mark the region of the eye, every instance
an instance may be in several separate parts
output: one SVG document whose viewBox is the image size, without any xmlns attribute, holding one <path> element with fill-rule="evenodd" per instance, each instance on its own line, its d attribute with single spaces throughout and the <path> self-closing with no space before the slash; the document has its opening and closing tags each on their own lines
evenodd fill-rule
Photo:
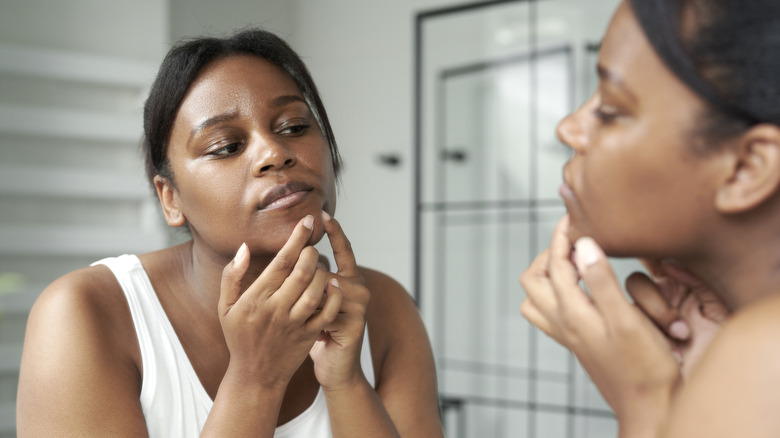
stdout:
<svg viewBox="0 0 780 438">
<path fill-rule="evenodd" d="M 603 124 L 609 124 L 615 121 L 620 115 L 619 111 L 615 107 L 608 105 L 602 104 L 593 109 L 593 113 L 600 121 Z"/>
<path fill-rule="evenodd" d="M 296 136 L 300 136 L 306 133 L 311 126 L 311 124 L 305 121 L 299 120 L 292 120 L 294 121 L 289 121 L 282 124 L 278 132 L 282 135 Z"/>
<path fill-rule="evenodd" d="M 208 155 L 219 157 L 226 157 L 234 154 L 239 151 L 243 144 L 244 143 L 238 142 L 234 142 L 222 147 L 220 147 L 209 152 Z"/>
</svg>

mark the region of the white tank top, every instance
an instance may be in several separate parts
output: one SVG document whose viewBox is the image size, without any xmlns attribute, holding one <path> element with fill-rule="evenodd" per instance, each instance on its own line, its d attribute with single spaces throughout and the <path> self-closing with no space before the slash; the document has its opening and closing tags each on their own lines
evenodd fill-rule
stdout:
<svg viewBox="0 0 780 438">
<path fill-rule="evenodd" d="M 187 438 L 199 436 L 213 403 L 200 382 L 171 324 L 160 303 L 140 260 L 134 255 L 123 255 L 115 258 L 108 258 L 92 263 L 106 265 L 115 275 L 127 298 L 138 339 L 142 358 L 143 373 L 140 399 L 150 438 Z M 311 406 L 294 419 L 276 428 L 274 438 L 332 438 L 327 407 L 321 387 Z M 360 360 L 363 371 L 371 387 L 376 386 L 367 330 L 363 342 Z"/>
</svg>

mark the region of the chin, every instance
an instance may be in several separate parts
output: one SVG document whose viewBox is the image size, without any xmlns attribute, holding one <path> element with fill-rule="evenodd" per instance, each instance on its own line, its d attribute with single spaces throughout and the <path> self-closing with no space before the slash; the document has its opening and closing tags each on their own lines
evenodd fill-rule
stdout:
<svg viewBox="0 0 780 438">
<path fill-rule="evenodd" d="M 605 253 L 609 257 L 617 256 L 620 251 L 615 251 L 610 242 L 598 233 L 581 226 L 575 223 L 570 223 L 567 235 L 571 243 L 574 244 L 580 237 L 591 237 Z"/>
<path fill-rule="evenodd" d="M 567 236 L 572 243 L 576 242 L 576 240 L 582 237 L 587 236 L 593 237 L 581 226 L 581 224 L 576 221 L 570 214 L 569 216 L 570 220 L 567 232 Z"/>
<path fill-rule="evenodd" d="M 317 218 L 319 219 L 315 219 L 313 232 L 309 241 L 308 244 L 313 246 L 314 245 L 321 241 L 325 234 L 324 227 L 321 218 Z"/>
</svg>

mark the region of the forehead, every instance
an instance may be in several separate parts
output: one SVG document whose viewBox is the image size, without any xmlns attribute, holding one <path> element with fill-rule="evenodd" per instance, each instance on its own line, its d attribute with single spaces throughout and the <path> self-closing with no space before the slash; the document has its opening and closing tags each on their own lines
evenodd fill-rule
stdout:
<svg viewBox="0 0 780 438">
<path fill-rule="evenodd" d="M 602 42 L 599 55 L 599 63 L 613 74 L 622 78 L 630 77 L 635 73 L 663 70 L 665 67 L 657 56 L 642 30 L 627 2 L 622 2 L 616 11 L 608 27 Z"/>
<path fill-rule="evenodd" d="M 667 105 L 673 102 L 687 102 L 698 108 L 701 104 L 699 97 L 692 91 L 671 71 L 657 54 L 645 34 L 628 3 L 623 1 L 616 11 L 603 38 L 599 56 L 599 64 L 613 76 L 620 79 L 628 88 L 642 100 Z"/>
<path fill-rule="evenodd" d="M 182 101 L 177 118 L 190 119 L 193 111 L 201 114 L 204 110 L 208 112 L 221 112 L 265 104 L 276 97 L 284 95 L 303 96 L 291 77 L 275 65 L 259 57 L 250 55 L 233 55 L 213 62 L 205 67 L 196 78 Z"/>
</svg>

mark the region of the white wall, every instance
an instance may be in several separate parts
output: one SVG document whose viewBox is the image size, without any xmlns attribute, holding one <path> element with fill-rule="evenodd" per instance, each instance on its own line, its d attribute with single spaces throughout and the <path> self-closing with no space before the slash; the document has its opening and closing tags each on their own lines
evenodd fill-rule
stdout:
<svg viewBox="0 0 780 438">
<path fill-rule="evenodd" d="M 193 37 L 207 34 L 216 35 L 222 34 L 232 30 L 248 26 L 260 26 L 267 30 L 274 32 L 283 38 L 288 39 L 294 27 L 292 12 L 293 2 L 286 0 L 232 0 L 226 1 L 204 0 L 169 0 L 171 12 L 170 27 L 170 38 L 173 43 L 184 37 Z"/>
<path fill-rule="evenodd" d="M 142 134 L 141 109 L 145 92 L 168 45 L 168 0 L 3 0 L 0 6 L 0 190 L 0 437 L 15 436 L 15 398 L 22 344 L 28 311 L 40 291 L 57 277 L 100 258 L 129 251 L 144 252 L 165 245 L 165 234 L 151 207 L 154 203 L 143 176 L 137 147 Z"/>
<path fill-rule="evenodd" d="M 1 0 L 0 5 L 0 42 L 11 43 L 58 49 L 69 49 L 84 52 L 136 58 L 158 61 L 166 48 L 168 37 L 168 0 L 69 0 L 65 1 L 51 0 Z"/>
</svg>

